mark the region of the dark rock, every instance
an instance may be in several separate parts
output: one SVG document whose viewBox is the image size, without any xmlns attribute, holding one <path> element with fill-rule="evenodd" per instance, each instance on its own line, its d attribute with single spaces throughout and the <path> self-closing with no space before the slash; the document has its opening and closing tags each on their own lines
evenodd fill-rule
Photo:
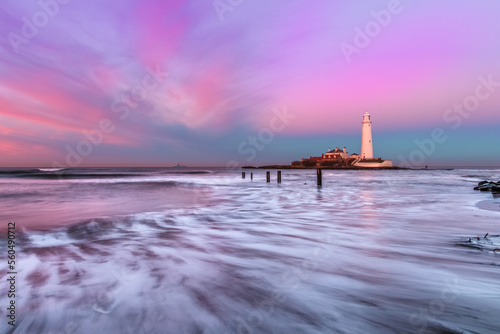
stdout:
<svg viewBox="0 0 500 334">
<path fill-rule="evenodd" d="M 483 181 L 479 182 L 477 187 L 474 187 L 474 190 L 485 191 L 491 191 L 495 193 L 500 193 L 500 184 L 496 182 L 490 181 Z"/>
</svg>

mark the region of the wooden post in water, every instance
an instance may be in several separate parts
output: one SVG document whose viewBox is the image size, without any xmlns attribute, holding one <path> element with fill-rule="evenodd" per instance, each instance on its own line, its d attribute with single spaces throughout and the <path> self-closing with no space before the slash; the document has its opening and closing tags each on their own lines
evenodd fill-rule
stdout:
<svg viewBox="0 0 500 334">
<path fill-rule="evenodd" d="M 253 173 L 251 173 L 251 180 L 253 180 Z"/>
<path fill-rule="evenodd" d="M 318 186 L 322 186 L 322 173 L 321 168 L 318 168 L 317 171 L 317 184 Z"/>
<path fill-rule="evenodd" d="M 267 181 L 269 184 L 270 180 L 270 171 L 268 171 L 266 172 L 267 176 L 266 174 L 267 178 Z"/>
<path fill-rule="evenodd" d="M 281 171 L 277 171 L 277 183 L 281 183 Z"/>
<path fill-rule="evenodd" d="M 242 179 L 245 179 L 245 172 L 242 172 Z"/>
</svg>

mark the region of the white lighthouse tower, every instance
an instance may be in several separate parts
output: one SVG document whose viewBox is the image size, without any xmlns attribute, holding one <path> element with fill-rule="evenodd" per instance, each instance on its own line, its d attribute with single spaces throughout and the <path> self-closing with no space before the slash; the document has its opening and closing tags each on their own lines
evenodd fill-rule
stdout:
<svg viewBox="0 0 500 334">
<path fill-rule="evenodd" d="M 370 114 L 366 111 L 363 117 L 362 128 L 362 134 L 361 147 L 360 158 L 363 159 L 373 159 L 373 154 L 372 131 L 372 126 L 371 128 L 372 123 L 370 119 Z"/>
</svg>

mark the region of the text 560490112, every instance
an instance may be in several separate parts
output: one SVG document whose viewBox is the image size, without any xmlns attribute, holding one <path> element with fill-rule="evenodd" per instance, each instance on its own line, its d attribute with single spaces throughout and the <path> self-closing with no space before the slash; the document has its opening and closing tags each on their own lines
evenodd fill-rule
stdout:
<svg viewBox="0 0 500 334">
<path fill-rule="evenodd" d="M 15 326 L 16 316 L 16 307 L 15 303 L 16 291 L 16 274 L 17 276 L 16 267 L 16 256 L 15 247 L 16 245 L 15 222 L 9 222 L 8 225 L 8 251 L 7 249 L 8 257 L 7 255 L 8 261 L 7 263 L 8 267 L 7 280 L 9 283 L 9 288 L 8 292 L 9 304 L 7 308 L 8 312 L 7 317 L 11 320 L 7 322 L 12 326 Z"/>
</svg>

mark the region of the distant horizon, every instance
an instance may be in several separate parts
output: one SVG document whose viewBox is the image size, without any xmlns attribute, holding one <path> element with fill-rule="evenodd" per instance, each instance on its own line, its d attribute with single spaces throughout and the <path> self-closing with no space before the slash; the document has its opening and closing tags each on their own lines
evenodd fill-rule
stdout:
<svg viewBox="0 0 500 334">
<path fill-rule="evenodd" d="M 97 165 L 89 166 L 67 167 L 63 169 L 96 168 L 173 168 L 177 169 L 182 168 L 227 168 L 225 169 L 248 167 L 259 167 L 266 166 L 281 165 L 286 166 L 291 164 L 279 163 L 270 163 L 268 164 L 264 164 L 254 165 L 250 164 L 246 165 L 241 165 L 234 167 L 229 167 L 225 165 L 187 165 L 179 167 L 174 167 L 173 164 L 169 166 L 167 165 Z M 494 165 L 434 165 L 427 165 L 428 169 L 439 168 L 452 168 L 456 169 L 479 168 L 479 169 L 486 168 L 500 169 L 500 164 Z M 38 169 L 39 168 L 50 169 L 55 168 L 50 166 L 42 166 L 34 165 L 32 166 L 0 166 L 0 169 L 7 169 L 11 168 L 15 169 L 28 168 Z M 412 167 L 410 166 L 397 166 L 399 167 L 412 168 L 417 170 L 421 169 L 425 169 L 425 166 Z M 313 167 L 308 169 L 319 168 L 329 168 L 327 167 Z"/>
</svg>

